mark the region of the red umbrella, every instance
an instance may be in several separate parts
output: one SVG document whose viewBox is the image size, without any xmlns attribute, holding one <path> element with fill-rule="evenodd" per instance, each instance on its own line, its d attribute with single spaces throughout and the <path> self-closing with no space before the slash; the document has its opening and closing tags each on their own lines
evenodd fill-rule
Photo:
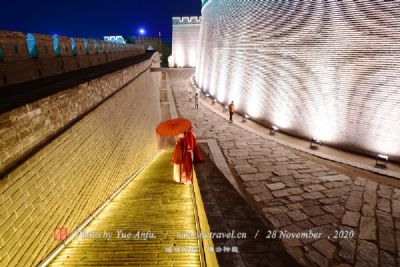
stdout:
<svg viewBox="0 0 400 267">
<path fill-rule="evenodd" d="M 156 128 L 156 132 L 161 136 L 175 136 L 185 132 L 185 131 L 189 130 L 192 125 L 191 121 L 186 119 L 180 118 L 176 119 L 170 120 L 163 122 Z"/>
</svg>

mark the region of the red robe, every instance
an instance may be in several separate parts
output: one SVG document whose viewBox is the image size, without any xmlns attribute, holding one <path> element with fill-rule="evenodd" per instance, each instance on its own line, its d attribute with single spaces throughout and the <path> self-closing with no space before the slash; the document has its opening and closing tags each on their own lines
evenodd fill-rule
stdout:
<svg viewBox="0 0 400 267">
<path fill-rule="evenodd" d="M 184 152 L 182 167 L 181 180 L 181 182 L 186 183 L 192 183 L 193 181 L 193 174 L 192 169 L 193 171 L 192 159 L 191 152 L 187 150 L 187 151 Z"/>
<path fill-rule="evenodd" d="M 193 161 L 196 162 L 204 162 L 205 160 L 201 153 L 200 149 L 198 148 L 197 143 L 196 137 L 193 131 L 189 130 L 186 135 L 185 140 L 186 138 L 185 144 L 185 148 L 193 151 L 193 157 L 194 157 Z"/>
<path fill-rule="evenodd" d="M 174 149 L 170 162 L 174 164 L 182 164 L 183 160 L 183 154 L 184 144 L 184 140 L 185 139 L 181 138 L 176 142 Z"/>
</svg>

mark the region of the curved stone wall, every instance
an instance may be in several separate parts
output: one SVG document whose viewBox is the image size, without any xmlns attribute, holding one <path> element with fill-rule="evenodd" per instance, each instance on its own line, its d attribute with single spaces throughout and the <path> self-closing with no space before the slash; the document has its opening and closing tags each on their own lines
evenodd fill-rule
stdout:
<svg viewBox="0 0 400 267">
<path fill-rule="evenodd" d="M 382 153 L 390 155 L 392 159 L 399 160 L 400 149 L 400 4 L 395 1 L 263 1 L 213 0 L 204 5 L 202 13 L 203 19 L 200 32 L 199 51 L 196 74 L 196 82 L 203 89 L 224 103 L 234 100 L 239 111 L 245 113 L 267 125 L 277 125 L 285 132 L 305 138 L 316 137 L 328 144 L 353 151 L 374 155 Z"/>
</svg>

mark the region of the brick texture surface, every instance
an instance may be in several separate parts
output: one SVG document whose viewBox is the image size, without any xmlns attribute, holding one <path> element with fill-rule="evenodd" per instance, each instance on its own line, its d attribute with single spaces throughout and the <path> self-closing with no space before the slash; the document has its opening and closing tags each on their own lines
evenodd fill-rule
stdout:
<svg viewBox="0 0 400 267">
<path fill-rule="evenodd" d="M 0 143 L 2 164 L 45 137 L 85 110 L 97 103 L 126 83 L 128 85 L 78 122 L 0 181 L 0 266 L 29 266 L 36 265 L 48 255 L 60 242 L 53 239 L 53 230 L 58 227 L 66 227 L 70 233 L 117 189 L 129 176 L 157 152 L 157 138 L 154 130 L 159 121 L 160 116 L 158 87 L 161 78 L 159 73 L 151 73 L 149 69 L 129 84 L 128 81 L 147 67 L 152 61 L 145 62 L 80 86 L 1 116 Z"/>
<path fill-rule="evenodd" d="M 398 73 L 400 72 L 400 30 L 400 7 L 398 1 L 290 1 L 212 0 L 202 9 L 202 27 L 199 39 L 199 50 L 196 68 L 196 81 L 199 86 L 225 105 L 235 100 L 235 109 L 243 114 L 248 113 L 251 117 L 268 126 L 276 125 L 283 132 L 310 140 L 314 138 L 320 139 L 322 143 L 365 154 L 375 157 L 381 153 L 389 155 L 391 161 L 400 161 L 400 141 L 399 128 L 397 123 L 400 119 L 400 101 Z"/>
<path fill-rule="evenodd" d="M 92 108 L 122 87 L 129 81 L 136 77 L 151 65 L 151 61 L 146 61 L 130 67 L 104 76 L 79 85 L 50 96 L 0 115 L 0 173 L 27 152 L 45 140 L 56 131 L 60 129 L 79 116 Z"/>
</svg>

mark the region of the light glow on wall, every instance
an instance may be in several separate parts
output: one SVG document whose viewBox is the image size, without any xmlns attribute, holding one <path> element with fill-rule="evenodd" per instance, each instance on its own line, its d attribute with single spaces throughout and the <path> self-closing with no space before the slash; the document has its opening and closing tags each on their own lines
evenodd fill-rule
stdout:
<svg viewBox="0 0 400 267">
<path fill-rule="evenodd" d="M 182 46 L 178 46 L 177 49 L 176 53 L 174 55 L 173 59 L 177 60 L 175 61 L 177 66 L 180 67 L 184 67 L 185 65 L 185 60 L 184 51 Z"/>
<path fill-rule="evenodd" d="M 286 132 L 306 138 L 318 138 L 324 143 L 372 155 L 383 153 L 400 160 L 400 45 L 400 7 L 396 1 L 285 1 L 213 0 L 203 7 L 195 79 L 199 86 L 226 104 L 233 100 L 238 110 L 266 123 L 276 125 Z"/>
<path fill-rule="evenodd" d="M 197 62 L 198 46 L 200 31 L 200 18 L 196 17 L 174 17 L 173 20 L 172 50 L 172 66 L 181 67 L 195 67 Z"/>
</svg>

